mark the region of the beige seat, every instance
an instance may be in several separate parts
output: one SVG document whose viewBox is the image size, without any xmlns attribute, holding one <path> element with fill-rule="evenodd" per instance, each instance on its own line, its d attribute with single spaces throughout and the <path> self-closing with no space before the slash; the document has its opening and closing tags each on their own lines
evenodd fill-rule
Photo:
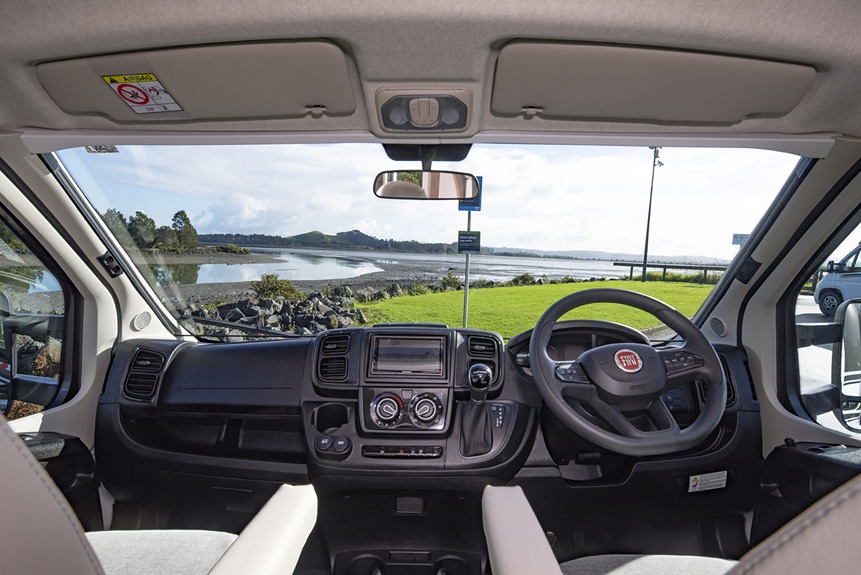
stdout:
<svg viewBox="0 0 861 575">
<path fill-rule="evenodd" d="M 24 444 L 0 415 L 0 484 L 2 491 L 3 510 L 0 516 L 0 573 L 84 575 L 105 573 L 109 575 L 158 574 L 185 575 L 269 574 L 293 572 L 304 544 L 316 521 L 317 500 L 312 486 L 282 486 L 238 537 L 228 533 L 204 531 L 124 531 L 84 533 L 79 521 L 58 489 Z"/>
<path fill-rule="evenodd" d="M 861 474 L 818 502 L 743 556 L 738 562 L 691 556 L 669 556 L 607 555 L 581 558 L 558 565 L 541 527 L 520 487 L 486 487 L 483 496 L 483 521 L 493 575 L 515 575 L 526 573 L 533 575 L 575 575 L 637 575 L 682 574 L 687 575 L 728 573 L 732 575 L 747 574 L 763 575 L 853 573 L 858 571 L 858 561 L 855 552 L 858 518 L 861 514 Z"/>
</svg>

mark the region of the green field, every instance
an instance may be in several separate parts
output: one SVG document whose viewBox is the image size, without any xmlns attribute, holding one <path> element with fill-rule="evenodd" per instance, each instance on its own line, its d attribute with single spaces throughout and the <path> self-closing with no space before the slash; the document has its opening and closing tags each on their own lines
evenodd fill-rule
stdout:
<svg viewBox="0 0 861 575">
<path fill-rule="evenodd" d="M 609 287 L 637 291 L 664 301 L 689 317 L 697 311 L 714 286 L 700 284 L 627 281 L 612 280 L 595 282 L 474 289 L 470 290 L 469 315 L 469 327 L 498 332 L 506 339 L 533 327 L 547 307 L 564 296 L 577 291 L 602 287 Z M 449 291 L 418 296 L 404 296 L 378 302 L 358 305 L 371 322 L 435 322 L 461 327 L 463 316 L 463 291 Z M 653 316 L 625 306 L 610 304 L 594 304 L 580 308 L 564 317 L 586 319 L 600 319 L 622 323 L 641 330 L 660 324 Z"/>
</svg>

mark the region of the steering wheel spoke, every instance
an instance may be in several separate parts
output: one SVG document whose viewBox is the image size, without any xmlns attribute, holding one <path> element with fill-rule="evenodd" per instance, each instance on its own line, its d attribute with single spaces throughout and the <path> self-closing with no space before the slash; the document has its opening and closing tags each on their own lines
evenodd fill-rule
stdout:
<svg viewBox="0 0 861 575">
<path fill-rule="evenodd" d="M 578 361 L 556 362 L 553 371 L 556 381 L 555 383 L 558 394 L 563 398 L 567 399 L 587 402 L 591 400 L 594 389 L 584 370 Z"/>
<path fill-rule="evenodd" d="M 642 436 L 642 432 L 635 428 L 634 426 L 619 408 L 608 403 L 596 396 L 590 404 L 597 414 L 618 433 L 623 436 L 632 438 Z"/>
<path fill-rule="evenodd" d="M 691 372 L 702 368 L 705 364 L 704 358 L 699 354 L 686 348 L 677 348 L 679 349 L 661 350 L 658 353 L 666 368 L 667 374 L 667 389 L 678 387 L 691 381 Z"/>
<path fill-rule="evenodd" d="M 673 435 L 678 435 L 681 431 L 680 427 L 663 401 L 659 398 L 651 403 L 648 409 L 649 414 L 660 431 Z"/>
</svg>

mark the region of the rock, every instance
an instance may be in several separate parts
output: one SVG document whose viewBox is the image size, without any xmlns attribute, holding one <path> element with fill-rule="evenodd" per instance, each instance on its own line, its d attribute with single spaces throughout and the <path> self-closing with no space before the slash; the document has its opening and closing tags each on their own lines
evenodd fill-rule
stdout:
<svg viewBox="0 0 861 575">
<path fill-rule="evenodd" d="M 257 306 L 270 313 L 274 311 L 275 304 L 274 300 L 267 298 L 262 298 L 258 301 Z"/>
<path fill-rule="evenodd" d="M 62 345 L 61 341 L 49 336 L 47 339 L 45 347 L 50 361 L 58 364 L 60 362 L 61 358 Z"/>
<path fill-rule="evenodd" d="M 246 333 L 240 330 L 227 330 L 227 334 L 226 341 L 233 343 L 236 343 L 246 341 Z"/>
<path fill-rule="evenodd" d="M 233 307 L 235 308 L 230 309 L 226 314 L 222 316 L 224 320 L 233 322 L 238 321 L 245 316 L 239 308 Z"/>
<path fill-rule="evenodd" d="M 307 314 L 300 314 L 293 317 L 293 322 L 299 327 L 305 328 L 309 327 L 313 320 L 314 316 Z"/>
<path fill-rule="evenodd" d="M 397 297 L 403 295 L 403 290 L 399 284 L 396 283 L 389 286 L 386 291 L 391 297 Z"/>
<path fill-rule="evenodd" d="M 319 324 L 321 323 L 314 322 L 312 321 L 308 327 L 311 333 L 316 335 L 317 334 L 326 330 L 326 326 Z"/>
<path fill-rule="evenodd" d="M 356 310 L 356 319 L 357 317 L 359 323 L 361 324 L 365 324 L 369 323 L 365 315 L 361 309 L 357 309 L 359 310 Z"/>
</svg>

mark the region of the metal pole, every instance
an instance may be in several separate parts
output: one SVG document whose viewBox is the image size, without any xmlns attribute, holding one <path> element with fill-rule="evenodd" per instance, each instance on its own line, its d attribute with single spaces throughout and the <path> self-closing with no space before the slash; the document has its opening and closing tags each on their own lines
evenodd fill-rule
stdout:
<svg viewBox="0 0 861 575">
<path fill-rule="evenodd" d="M 647 219 L 647 224 L 645 237 L 644 256 L 643 261 L 641 282 L 646 282 L 646 277 L 648 251 L 650 228 L 650 224 L 654 183 L 655 170 L 659 162 L 658 160 L 660 147 L 649 147 L 654 151 L 653 158 L 653 164 L 652 168 Z"/>
<path fill-rule="evenodd" d="M 468 316 L 469 296 L 469 282 L 470 260 L 470 253 L 465 253 L 465 274 L 464 297 L 463 320 L 463 328 L 467 328 L 468 321 L 467 320 Z M 471 231 L 471 211 L 467 211 L 468 218 L 467 223 L 467 231 Z"/>
</svg>

